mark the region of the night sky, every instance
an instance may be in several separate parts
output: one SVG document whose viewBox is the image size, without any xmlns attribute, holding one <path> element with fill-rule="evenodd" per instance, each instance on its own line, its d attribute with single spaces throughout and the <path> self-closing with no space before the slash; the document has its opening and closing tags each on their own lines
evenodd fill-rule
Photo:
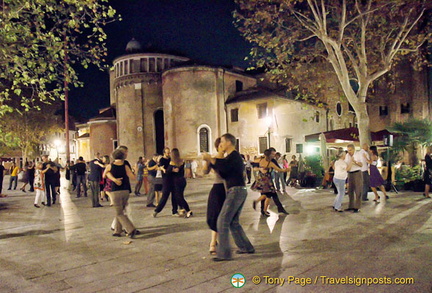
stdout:
<svg viewBox="0 0 432 293">
<path fill-rule="evenodd" d="M 240 35 L 233 23 L 232 11 L 236 8 L 233 0 L 116 0 L 108 2 L 122 17 L 122 21 L 106 25 L 109 66 L 112 64 L 112 60 L 121 55 L 125 54 L 125 47 L 129 40 L 133 37 L 140 41 L 144 48 L 158 49 L 164 52 L 176 52 L 181 55 L 206 64 L 247 67 L 247 63 L 243 60 L 249 53 L 249 45 Z M 85 83 L 84 88 L 72 89 L 70 93 L 70 109 L 71 115 L 86 118 L 90 118 L 98 113 L 98 109 L 109 106 L 109 74 L 92 67 L 87 70 L 80 70 L 80 80 Z"/>
</svg>

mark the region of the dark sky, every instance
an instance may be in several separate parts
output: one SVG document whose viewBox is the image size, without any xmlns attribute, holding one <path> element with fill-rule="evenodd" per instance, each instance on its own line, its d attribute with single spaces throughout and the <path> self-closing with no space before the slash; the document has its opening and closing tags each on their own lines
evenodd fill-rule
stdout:
<svg viewBox="0 0 432 293">
<path fill-rule="evenodd" d="M 110 66 L 113 59 L 125 53 L 126 44 L 134 36 L 144 47 L 150 46 L 164 51 L 177 52 L 189 58 L 209 64 L 248 67 L 244 59 L 248 54 L 250 46 L 240 35 L 233 23 L 232 12 L 235 8 L 233 0 L 115 0 L 108 3 L 121 14 L 123 21 L 107 25 L 106 30 L 108 37 L 107 43 L 108 51 L 108 59 Z M 72 115 L 89 118 L 97 114 L 98 109 L 109 106 L 109 80 L 108 73 L 94 68 L 86 70 L 80 70 L 80 78 L 85 84 L 83 88 L 70 90 L 70 110 Z"/>
</svg>

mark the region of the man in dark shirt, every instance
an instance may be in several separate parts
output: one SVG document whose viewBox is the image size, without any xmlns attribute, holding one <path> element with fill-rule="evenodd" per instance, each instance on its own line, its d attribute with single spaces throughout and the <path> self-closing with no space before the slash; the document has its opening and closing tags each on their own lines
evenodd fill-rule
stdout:
<svg viewBox="0 0 432 293">
<path fill-rule="evenodd" d="M 220 145 L 221 151 L 217 154 L 216 158 L 212 158 L 209 154 L 204 155 L 204 159 L 212 164 L 214 168 L 226 182 L 227 191 L 225 200 L 217 222 L 218 237 L 217 256 L 213 261 L 221 261 L 232 260 L 232 255 L 229 234 L 230 229 L 235 242 L 239 249 L 237 254 L 252 253 L 256 252 L 253 246 L 250 242 L 239 222 L 239 218 L 245 201 L 247 196 L 247 192 L 243 176 L 244 170 L 244 166 L 243 161 L 240 155 L 235 149 L 236 143 L 236 138 L 231 134 L 227 133 L 222 135 Z M 228 155 L 224 158 L 225 153 Z"/>
<path fill-rule="evenodd" d="M 156 162 L 158 155 L 159 154 L 154 154 L 151 160 L 148 162 L 146 167 L 148 171 L 149 191 L 147 197 L 147 207 L 155 207 L 154 203 L 155 195 L 154 181 L 156 176 L 157 170 L 158 167 Z"/>
<path fill-rule="evenodd" d="M 46 205 L 51 207 L 51 201 L 54 205 L 56 201 L 56 192 L 55 188 L 56 182 L 56 173 L 58 169 L 55 164 L 51 161 L 49 160 L 47 155 L 43 155 L 42 157 L 43 165 L 43 170 L 47 170 L 45 173 L 45 188 L 47 201 Z"/>
<path fill-rule="evenodd" d="M 90 172 L 88 178 L 91 190 L 92 196 L 92 206 L 93 208 L 102 207 L 102 206 L 99 201 L 100 189 L 100 184 L 102 172 L 102 167 L 103 165 L 99 158 L 99 153 L 95 153 L 95 157 L 92 161 L 91 160 L 89 165 L 90 169 Z"/>
<path fill-rule="evenodd" d="M 80 197 L 81 195 L 81 184 L 82 184 L 84 191 L 84 196 L 87 197 L 87 192 L 86 177 L 86 173 L 87 167 L 85 162 L 84 161 L 82 156 L 81 155 L 78 159 L 77 163 L 73 166 L 76 172 L 77 176 L 77 196 L 75 197 Z"/>
</svg>

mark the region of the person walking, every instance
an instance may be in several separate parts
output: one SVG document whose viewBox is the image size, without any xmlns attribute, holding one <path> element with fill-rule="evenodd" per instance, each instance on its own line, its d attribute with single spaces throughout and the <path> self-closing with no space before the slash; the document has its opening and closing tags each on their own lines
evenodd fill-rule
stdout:
<svg viewBox="0 0 432 293">
<path fill-rule="evenodd" d="M 429 196 L 430 188 L 430 187 L 432 183 L 432 146 L 427 147 L 427 151 L 425 157 L 425 167 L 423 175 L 423 179 L 425 184 L 425 189 L 423 195 L 423 196 L 427 198 L 431 198 L 430 194 Z"/>
<path fill-rule="evenodd" d="M 5 196 L 2 192 L 3 186 L 3 182 L 4 176 L 6 171 L 2 161 L 0 157 L 0 197 L 5 197 Z"/>
<path fill-rule="evenodd" d="M 36 164 L 35 171 L 34 184 L 35 196 L 34 207 L 39 208 L 40 208 L 40 206 L 41 202 L 45 202 L 45 182 L 44 177 L 45 179 L 45 174 L 48 170 L 48 168 L 47 167 L 44 171 L 43 168 L 43 164 L 44 163 L 40 162 Z"/>
<path fill-rule="evenodd" d="M 293 154 L 292 159 L 289 164 L 290 168 L 290 173 L 289 178 L 287 184 L 292 187 L 295 187 L 297 183 L 298 177 L 298 171 L 299 161 L 297 161 L 295 154 L 294 156 Z"/>
<path fill-rule="evenodd" d="M 207 210 L 207 223 L 211 230 L 211 238 L 209 252 L 212 255 L 216 255 L 217 240 L 218 236 L 217 229 L 217 220 L 219 216 L 221 210 L 226 197 L 225 184 L 224 180 L 216 170 L 214 170 L 214 165 L 207 161 L 205 161 L 206 163 L 204 167 L 204 174 L 209 174 L 212 169 L 215 173 L 215 178 L 214 183 L 210 191 L 208 199 Z M 220 144 L 221 138 L 216 138 L 214 145 L 217 152 L 223 152 L 220 149 Z"/>
<path fill-rule="evenodd" d="M 155 195 L 155 179 L 157 174 L 158 162 L 157 164 L 158 154 L 154 154 L 151 160 L 150 159 L 146 165 L 146 168 L 148 171 L 149 191 L 147 195 L 147 203 L 146 207 L 157 207 L 154 205 Z"/>
<path fill-rule="evenodd" d="M 77 180 L 76 184 L 77 186 L 77 192 L 76 196 L 77 198 L 81 197 L 81 188 L 83 189 L 84 195 L 86 198 L 87 196 L 87 191 L 86 176 L 87 166 L 82 156 L 81 155 L 78 159 L 78 160 L 74 166 L 73 167 L 76 172 Z"/>
<path fill-rule="evenodd" d="M 362 177 L 362 183 L 363 187 L 362 194 L 362 201 L 368 201 L 368 194 L 370 185 L 369 164 L 368 162 L 370 161 L 369 146 L 366 142 L 362 146 L 361 150 L 359 152 L 361 155 L 362 159 L 361 161 L 362 165 L 361 169 Z"/>
<path fill-rule="evenodd" d="M 30 192 L 34 192 L 34 188 L 35 170 L 35 163 L 32 161 L 30 161 L 28 168 L 28 180 L 30 188 L 29 190 Z"/>
<path fill-rule="evenodd" d="M 27 160 L 24 165 L 24 167 L 22 171 L 22 177 L 21 181 L 23 184 L 21 188 L 20 189 L 21 191 L 26 192 L 25 189 L 29 182 L 28 172 L 29 168 L 29 163 Z"/>
<path fill-rule="evenodd" d="M 95 208 L 102 207 L 102 206 L 99 201 L 100 193 L 100 185 L 102 174 L 102 169 L 103 165 L 99 158 L 99 153 L 97 153 L 96 155 L 95 153 L 95 158 L 89 162 L 89 166 L 90 172 L 88 176 L 88 179 L 92 196 L 92 207 Z"/>
<path fill-rule="evenodd" d="M 208 154 L 204 155 L 204 159 L 214 165 L 214 168 L 226 182 L 227 193 L 223 206 L 218 218 L 217 225 L 218 236 L 217 257 L 212 260 L 217 261 L 226 261 L 232 259 L 232 254 L 229 233 L 231 231 L 232 236 L 239 249 L 236 253 L 241 254 L 247 253 L 248 254 L 255 253 L 255 250 L 245 233 L 239 221 L 239 218 L 247 196 L 247 192 L 244 179 L 243 180 L 244 166 L 243 161 L 240 155 L 235 149 L 236 143 L 236 138 L 231 134 L 227 133 L 221 136 L 221 146 L 219 151 L 214 159 Z"/>
<path fill-rule="evenodd" d="M 196 178 L 196 174 L 198 165 L 196 160 L 194 158 L 191 162 L 191 171 L 192 179 L 195 179 Z"/>
<path fill-rule="evenodd" d="M 15 191 L 17 187 L 18 179 L 19 167 L 17 166 L 15 162 L 13 162 L 11 167 L 10 168 L 10 179 L 9 186 L 8 190 L 11 190 L 13 184 L 13 188 Z"/>
<path fill-rule="evenodd" d="M 140 190 L 142 186 L 143 182 L 144 169 L 145 167 L 143 160 L 143 157 L 139 157 L 137 163 L 135 164 L 135 168 L 137 176 L 137 181 L 134 192 L 135 195 L 138 196 L 140 195 Z"/>
<path fill-rule="evenodd" d="M 348 176 L 348 171 L 350 171 L 352 164 L 352 160 L 349 165 L 345 162 L 346 156 L 346 152 L 342 151 L 338 156 L 338 160 L 334 164 L 334 172 L 333 181 L 335 186 L 337 190 L 337 194 L 334 201 L 333 206 L 334 211 L 339 212 L 344 212 L 341 208 L 343 198 L 345 194 L 345 188 L 346 180 Z"/>
<path fill-rule="evenodd" d="M 51 206 L 51 203 L 54 204 L 56 203 L 56 193 L 55 188 L 56 178 L 56 174 L 55 174 L 58 170 L 56 166 L 53 162 L 49 160 L 47 155 L 43 155 L 42 158 L 43 165 L 42 169 L 45 170 L 45 179 L 44 177 L 45 183 L 46 205 L 47 206 Z M 45 205 L 45 202 L 41 203 Z"/>
<path fill-rule="evenodd" d="M 361 199 L 363 188 L 363 183 L 361 169 L 362 165 L 361 160 L 362 162 L 362 157 L 360 152 L 356 152 L 353 144 L 347 145 L 348 153 L 346 156 L 345 161 L 347 165 L 351 165 L 350 171 L 348 173 L 348 178 L 349 186 L 348 184 L 349 205 L 346 211 L 352 211 L 355 213 L 359 212 L 361 205 Z"/>
<path fill-rule="evenodd" d="M 369 179 L 371 189 L 374 193 L 375 197 L 373 201 L 377 203 L 381 202 L 380 201 L 380 198 L 377 192 L 377 188 L 379 188 L 384 195 L 384 198 L 387 199 L 388 197 L 385 190 L 384 185 L 385 182 L 380 173 L 377 166 L 378 160 L 378 154 L 377 147 L 375 146 L 371 146 L 370 149 L 370 160 L 369 158 L 365 156 L 370 166 L 370 181 Z"/>
<path fill-rule="evenodd" d="M 172 173 L 166 173 L 171 161 L 170 154 L 171 153 L 169 148 L 165 146 L 163 157 L 159 161 L 159 167 L 162 172 L 162 197 L 159 202 L 155 210 L 154 209 L 153 217 L 157 217 L 158 213 L 159 213 L 163 210 L 170 195 L 174 191 L 173 186 L 174 186 Z M 171 196 L 172 206 L 172 216 L 178 216 L 178 205 L 175 196 Z"/>
<path fill-rule="evenodd" d="M 274 198 L 273 199 L 278 209 L 278 212 L 282 214 L 289 214 L 282 205 L 277 195 L 275 186 L 271 177 L 271 172 L 273 169 L 280 172 L 286 172 L 290 169 L 281 169 L 273 160 L 272 154 L 273 150 L 268 148 L 264 153 L 264 157 L 258 160 L 259 166 L 258 179 L 252 184 L 251 189 L 257 191 L 261 193 L 261 195 L 258 199 L 253 201 L 253 207 L 255 211 L 257 203 L 261 201 L 262 208 L 261 212 L 263 216 L 269 217 L 268 209 L 270 198 Z"/>
<path fill-rule="evenodd" d="M 135 175 L 132 172 L 131 168 L 125 162 L 126 155 L 123 150 L 117 149 L 113 152 L 112 156 L 114 160 L 111 164 L 107 166 L 105 171 L 108 178 L 113 181 L 111 188 L 110 195 L 112 198 L 116 216 L 115 217 L 114 232 L 112 235 L 119 238 L 124 228 L 130 238 L 134 238 L 138 234 L 137 230 L 127 215 L 123 214 L 127 205 L 131 188 L 130 184 L 130 180 L 135 179 Z"/>
<path fill-rule="evenodd" d="M 179 151 L 177 148 L 174 148 L 171 153 L 171 160 L 169 165 L 167 169 L 167 174 L 171 174 L 173 181 L 173 194 L 178 205 L 184 209 L 186 213 L 184 218 L 190 218 L 193 214 L 189 207 L 187 202 L 184 197 L 184 191 L 187 184 L 185 176 L 184 165 L 185 165 L 184 160 L 181 159 Z"/>
</svg>

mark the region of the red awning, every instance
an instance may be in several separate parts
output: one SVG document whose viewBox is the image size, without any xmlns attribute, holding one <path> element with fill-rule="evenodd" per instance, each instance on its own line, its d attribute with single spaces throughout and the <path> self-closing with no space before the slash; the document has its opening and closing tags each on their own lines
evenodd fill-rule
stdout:
<svg viewBox="0 0 432 293">
<path fill-rule="evenodd" d="M 353 127 L 347 128 L 330 131 L 322 132 L 325 135 L 327 143 L 334 143 L 338 140 L 345 141 L 359 141 L 359 135 L 358 128 Z M 376 132 L 371 132 L 372 141 L 382 141 L 384 136 L 391 134 L 388 130 L 384 129 Z M 305 142 L 318 142 L 321 132 L 305 136 Z"/>
</svg>

